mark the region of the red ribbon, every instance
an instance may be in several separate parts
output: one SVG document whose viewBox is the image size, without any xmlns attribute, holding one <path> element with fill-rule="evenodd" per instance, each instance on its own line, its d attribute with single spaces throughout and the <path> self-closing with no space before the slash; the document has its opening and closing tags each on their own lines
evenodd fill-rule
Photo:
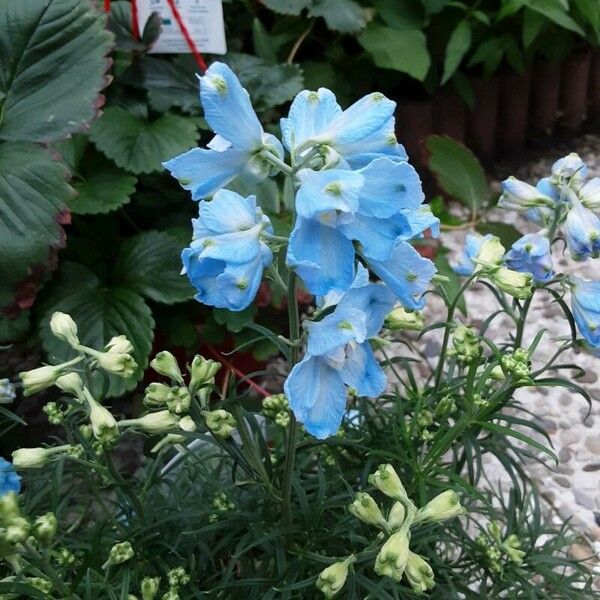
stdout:
<svg viewBox="0 0 600 600">
<path fill-rule="evenodd" d="M 191 52 L 195 59 L 200 69 L 204 73 L 207 69 L 207 65 L 202 55 L 199 51 L 184 22 L 180 13 L 175 4 L 175 0 L 166 0 Z M 137 4 L 136 0 L 132 0 L 131 4 L 132 24 L 132 34 L 135 40 L 139 40 L 140 36 L 138 21 L 138 17 Z M 104 0 L 104 8 L 105 12 L 110 12 L 111 0 Z"/>
</svg>

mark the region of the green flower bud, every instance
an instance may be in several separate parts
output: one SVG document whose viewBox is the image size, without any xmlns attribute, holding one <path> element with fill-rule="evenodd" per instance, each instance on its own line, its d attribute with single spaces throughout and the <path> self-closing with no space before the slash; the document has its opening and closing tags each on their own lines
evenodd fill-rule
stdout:
<svg viewBox="0 0 600 600">
<path fill-rule="evenodd" d="M 475 256 L 474 261 L 477 265 L 476 271 L 491 269 L 495 269 L 500 265 L 505 252 L 505 250 L 498 237 L 493 237 L 483 242 L 477 255 Z"/>
<path fill-rule="evenodd" d="M 110 353 L 123 354 L 133 354 L 134 348 L 132 344 L 127 337 L 123 335 L 119 335 L 111 338 L 105 347 L 105 351 Z"/>
<path fill-rule="evenodd" d="M 52 386 L 61 375 L 63 369 L 63 365 L 47 365 L 29 371 L 18 373 L 23 386 L 23 395 L 29 396 L 39 392 Z"/>
<path fill-rule="evenodd" d="M 119 431 L 117 422 L 111 412 L 96 401 L 92 397 L 89 391 L 86 395 L 90 411 L 89 417 L 94 437 L 103 444 L 107 444 L 116 440 L 119 436 Z"/>
<path fill-rule="evenodd" d="M 206 359 L 200 355 L 196 355 L 188 368 L 191 377 L 190 382 L 190 391 L 193 396 L 202 386 L 214 383 L 214 377 L 221 367 L 221 364 L 212 360 Z"/>
<path fill-rule="evenodd" d="M 444 396 L 438 403 L 435 408 L 435 415 L 438 417 L 446 417 L 455 412 L 457 408 L 454 398 L 451 396 Z"/>
<path fill-rule="evenodd" d="M 179 428 L 187 432 L 191 432 L 196 430 L 196 424 L 192 418 L 189 415 L 184 417 L 179 420 Z"/>
<path fill-rule="evenodd" d="M 61 390 L 78 398 L 83 394 L 83 382 L 81 378 L 77 373 L 71 372 L 60 376 L 56 381 L 55 384 Z"/>
<path fill-rule="evenodd" d="M 0 496 L 0 521 L 3 523 L 9 523 L 20 517 L 19 499 L 16 493 L 12 491 Z"/>
<path fill-rule="evenodd" d="M 387 526 L 387 523 L 379 507 L 373 498 L 367 492 L 358 492 L 354 500 L 349 506 L 349 512 L 354 516 L 365 523 L 379 527 L 381 529 L 386 530 Z"/>
<path fill-rule="evenodd" d="M 133 375 L 137 368 L 137 364 L 131 355 L 124 353 L 110 352 L 97 352 L 93 354 L 100 368 L 109 373 L 125 378 L 129 378 Z"/>
<path fill-rule="evenodd" d="M 289 405 L 285 394 L 274 394 L 263 399 L 262 404 L 262 413 L 268 418 L 275 419 L 280 413 L 289 411 Z"/>
<path fill-rule="evenodd" d="M 470 328 L 461 324 L 454 331 L 452 339 L 453 353 L 457 358 L 458 361 L 464 364 L 469 364 L 481 356 L 481 343 L 476 333 Z"/>
<path fill-rule="evenodd" d="M 180 600 L 180 597 L 177 591 L 173 589 L 172 589 L 167 592 L 161 597 L 161 600 Z"/>
<path fill-rule="evenodd" d="M 13 466 L 17 469 L 21 469 L 38 468 L 44 466 L 49 460 L 52 455 L 56 453 L 56 448 L 50 448 L 36 447 L 34 448 L 23 448 L 16 450 L 12 454 L 12 460 Z"/>
<path fill-rule="evenodd" d="M 167 401 L 167 406 L 170 411 L 176 414 L 181 414 L 186 412 L 189 410 L 191 402 L 191 395 L 187 388 L 183 387 L 176 387 L 171 389 L 171 393 Z"/>
<path fill-rule="evenodd" d="M 30 531 L 30 524 L 25 518 L 18 516 L 11 519 L 6 528 L 3 536 L 6 541 L 11 544 L 16 544 L 25 541 L 29 535 Z"/>
<path fill-rule="evenodd" d="M 234 509 L 235 507 L 234 503 L 222 492 L 218 492 L 214 497 L 212 503 L 213 507 L 219 512 L 223 513 Z"/>
<path fill-rule="evenodd" d="M 524 557 L 526 553 L 521 549 L 521 543 L 516 534 L 510 534 L 507 538 L 502 544 L 503 548 L 511 561 L 517 565 L 521 565 Z"/>
<path fill-rule="evenodd" d="M 76 559 L 74 554 L 66 548 L 61 548 L 58 552 L 56 559 L 57 563 L 62 567 L 66 567 L 70 566 L 74 564 Z"/>
<path fill-rule="evenodd" d="M 111 549 L 107 560 L 101 568 L 106 569 L 111 566 L 115 566 L 123 563 L 131 559 L 135 553 L 131 544 L 128 540 L 120 543 L 115 544 Z"/>
<path fill-rule="evenodd" d="M 171 387 L 161 383 L 154 382 L 148 385 L 145 391 L 144 402 L 146 406 L 153 407 L 164 405 L 166 405 L 172 394 L 172 390 L 178 388 L 171 388 Z"/>
<path fill-rule="evenodd" d="M 43 412 L 48 416 L 48 420 L 51 424 L 56 425 L 61 425 L 64 421 L 64 415 L 62 411 L 56 402 L 49 402 L 42 407 Z"/>
<path fill-rule="evenodd" d="M 419 331 L 423 329 L 424 325 L 424 320 L 421 312 L 408 310 L 401 306 L 398 306 L 391 311 L 386 317 L 384 323 L 384 327 L 392 331 L 402 331 L 406 330 Z"/>
<path fill-rule="evenodd" d="M 405 522 L 406 516 L 406 510 L 402 502 L 395 502 L 392 507 L 388 516 L 387 522 L 387 526 L 390 531 L 394 532 L 398 531 Z"/>
<path fill-rule="evenodd" d="M 83 424 L 79 426 L 79 431 L 82 436 L 85 440 L 91 440 L 91 439 L 93 435 L 93 430 L 91 425 L 87 424 Z"/>
<path fill-rule="evenodd" d="M 54 538 L 56 534 L 58 524 L 56 516 L 50 512 L 40 516 L 34 521 L 32 534 L 40 542 L 44 544 L 49 544 Z"/>
<path fill-rule="evenodd" d="M 465 513 L 465 509 L 461 505 L 457 494 L 452 490 L 447 490 L 434 498 L 423 508 L 418 511 L 414 522 L 433 521 L 438 522 L 450 519 L 456 517 Z"/>
<path fill-rule="evenodd" d="M 15 401 L 16 395 L 15 388 L 13 384 L 6 378 L 2 378 L 0 381 L 0 404 L 9 404 Z"/>
<path fill-rule="evenodd" d="M 217 410 L 203 412 L 208 429 L 216 436 L 225 438 L 230 436 L 233 431 L 234 431 L 237 424 L 232 414 L 222 409 L 215 409 Z"/>
<path fill-rule="evenodd" d="M 139 418 L 121 421 L 118 425 L 123 426 L 131 426 L 143 431 L 153 434 L 160 433 L 166 430 L 171 429 L 177 426 L 179 422 L 179 418 L 167 410 L 165 410 L 147 414 Z"/>
<path fill-rule="evenodd" d="M 183 567 L 178 567 L 169 571 L 167 575 L 168 583 L 171 588 L 175 588 L 186 585 L 191 581 L 189 576 Z"/>
<path fill-rule="evenodd" d="M 141 590 L 142 600 L 154 600 L 158 592 L 160 584 L 160 577 L 145 577 L 141 583 Z"/>
<path fill-rule="evenodd" d="M 169 351 L 160 351 L 150 363 L 150 366 L 158 373 L 182 384 L 184 383 L 178 364 L 174 356 Z"/>
<path fill-rule="evenodd" d="M 419 427 L 424 428 L 429 426 L 433 424 L 433 414 L 428 410 L 421 410 L 418 414 L 416 420 Z"/>
<path fill-rule="evenodd" d="M 275 417 L 274 422 L 279 426 L 285 428 L 289 425 L 290 421 L 290 416 L 289 412 L 279 412 Z"/>
<path fill-rule="evenodd" d="M 531 295 L 533 287 L 533 279 L 531 274 L 527 273 L 523 273 L 511 270 L 505 267 L 501 267 L 491 275 L 490 279 L 494 283 L 503 291 L 514 297 L 521 299 L 526 299 Z"/>
<path fill-rule="evenodd" d="M 399 477 L 391 464 L 381 464 L 373 474 L 369 475 L 369 483 L 381 491 L 385 495 L 398 500 L 409 500 L 405 489 Z"/>
<path fill-rule="evenodd" d="M 73 319 L 67 314 L 56 311 L 51 315 L 50 326 L 51 330 L 54 336 L 66 342 L 71 346 L 75 348 L 79 346 L 78 331 L 77 326 Z"/>
<path fill-rule="evenodd" d="M 26 580 L 28 584 L 37 589 L 43 593 L 49 596 L 53 590 L 53 586 L 51 582 L 41 577 L 27 577 Z"/>
<path fill-rule="evenodd" d="M 433 571 L 427 561 L 421 556 L 409 551 L 408 561 L 407 559 L 405 574 L 407 579 L 413 590 L 417 593 L 422 593 L 435 586 Z"/>
<path fill-rule="evenodd" d="M 490 374 L 490 378 L 495 380 L 498 381 L 503 381 L 507 378 L 506 377 L 502 368 L 500 365 L 496 365 L 491 371 Z"/>
<path fill-rule="evenodd" d="M 316 586 L 323 594 L 327 599 L 332 598 L 341 591 L 347 579 L 349 567 L 356 559 L 352 554 L 349 557 L 342 561 L 337 562 L 324 569 L 319 575 L 316 582 Z"/>
<path fill-rule="evenodd" d="M 407 529 L 403 528 L 399 531 L 391 535 L 381 548 L 379 553 L 376 558 L 374 569 L 377 574 L 389 577 L 399 582 L 402 578 L 408 560 L 409 552 L 409 534 Z"/>
</svg>

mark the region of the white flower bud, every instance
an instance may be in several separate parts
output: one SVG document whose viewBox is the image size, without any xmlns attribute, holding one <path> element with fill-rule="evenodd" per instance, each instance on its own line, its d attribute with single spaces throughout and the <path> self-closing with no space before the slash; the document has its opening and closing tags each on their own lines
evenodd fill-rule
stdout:
<svg viewBox="0 0 600 600">
<path fill-rule="evenodd" d="M 183 384 L 183 379 L 176 359 L 169 351 L 162 351 L 157 354 L 154 359 L 150 362 L 150 366 L 158 373 L 171 379 Z"/>
<path fill-rule="evenodd" d="M 133 375 L 137 368 L 137 364 L 133 358 L 128 354 L 109 351 L 107 352 L 95 352 L 93 355 L 97 362 L 99 367 L 109 373 L 125 378 L 129 378 Z"/>
<path fill-rule="evenodd" d="M 474 262 L 478 265 L 475 271 L 479 271 L 483 269 L 493 269 L 499 266 L 505 253 L 505 249 L 497 237 L 494 236 L 484 241 L 477 254 L 474 258 Z"/>
<path fill-rule="evenodd" d="M 36 539 L 44 544 L 49 544 L 54 538 L 56 534 L 58 524 L 56 516 L 50 512 L 39 517 L 34 521 L 32 534 Z"/>
<path fill-rule="evenodd" d="M 384 323 L 384 327 L 392 331 L 402 331 L 407 330 L 418 331 L 422 330 L 424 326 L 424 322 L 422 312 L 408 310 L 401 306 L 398 306 L 391 311 L 386 317 Z"/>
<path fill-rule="evenodd" d="M 103 444 L 112 442 L 119 437 L 119 432 L 117 422 L 111 412 L 96 401 L 95 401 L 88 392 L 87 399 L 90 411 L 90 422 L 92 426 L 92 430 L 95 438 Z"/>
<path fill-rule="evenodd" d="M 134 349 L 132 344 L 125 335 L 113 336 L 106 345 L 105 348 L 106 352 L 121 354 L 129 354 L 133 353 Z"/>
<path fill-rule="evenodd" d="M 327 598 L 333 598 L 343 587 L 347 579 L 349 566 L 357 559 L 352 555 L 342 561 L 337 562 L 322 570 L 317 579 L 316 586 L 323 594 Z"/>
<path fill-rule="evenodd" d="M 52 314 L 50 322 L 50 327 L 53 334 L 58 338 L 66 342 L 72 347 L 77 348 L 79 344 L 78 333 L 78 329 L 76 324 L 72 318 L 68 314 L 56 311 Z"/>
<path fill-rule="evenodd" d="M 128 540 L 114 545 L 111 549 L 107 560 L 104 564 L 102 568 L 105 569 L 109 567 L 121 564 L 131 559 L 135 553 L 131 544 Z"/>
<path fill-rule="evenodd" d="M 387 528 L 387 523 L 380 508 L 372 497 L 367 492 L 358 492 L 355 499 L 349 506 L 349 512 L 358 519 L 368 524 L 374 525 L 384 530 Z"/>
<path fill-rule="evenodd" d="M 415 523 L 419 522 L 428 521 L 438 522 L 450 519 L 456 517 L 465 513 L 465 509 L 461 505 L 458 496 L 454 490 L 446 490 L 431 500 L 425 507 L 420 509 L 417 513 L 414 520 Z"/>
<path fill-rule="evenodd" d="M 188 369 L 191 375 L 190 386 L 190 391 L 193 396 L 202 386 L 214 383 L 214 377 L 221 367 L 221 364 L 215 361 L 206 359 L 200 355 L 196 355 L 193 360 L 191 365 Z"/>
<path fill-rule="evenodd" d="M 408 498 L 406 491 L 399 477 L 391 464 L 381 464 L 373 474 L 369 475 L 369 482 L 387 496 L 394 498 L 394 499 L 406 501 Z"/>
<path fill-rule="evenodd" d="M 29 371 L 19 373 L 19 376 L 22 382 L 24 395 L 29 396 L 48 388 L 55 384 L 56 381 L 62 372 L 63 366 L 59 365 L 54 366 L 50 365 L 46 365 Z"/>
<path fill-rule="evenodd" d="M 408 581 L 414 591 L 419 594 L 435 586 L 433 571 L 427 561 L 421 556 L 412 552 L 409 552 L 408 561 L 407 559 L 405 574 Z"/>
<path fill-rule="evenodd" d="M 405 522 L 406 516 L 406 510 L 402 502 L 395 502 L 392 507 L 388 516 L 387 522 L 387 526 L 390 531 L 394 532 L 398 531 Z"/>
<path fill-rule="evenodd" d="M 63 391 L 79 398 L 83 393 L 83 382 L 81 378 L 77 373 L 71 372 L 60 376 L 55 383 L 56 386 Z"/>
<path fill-rule="evenodd" d="M 222 409 L 218 409 L 211 411 L 207 411 L 203 413 L 208 428 L 216 436 L 225 438 L 230 436 L 233 431 L 234 431 L 237 424 L 235 419 L 231 413 Z"/>
<path fill-rule="evenodd" d="M 505 267 L 501 267 L 490 276 L 491 281 L 497 285 L 500 289 L 512 296 L 521 299 L 526 299 L 532 294 L 533 279 L 531 274 L 514 271 Z"/>
<path fill-rule="evenodd" d="M 54 452 L 52 448 L 34 447 L 36 448 L 23 448 L 16 450 L 12 453 L 12 458 L 13 466 L 17 469 L 39 468 L 46 464 Z"/>
<path fill-rule="evenodd" d="M 121 424 L 126 424 L 146 432 L 154 434 L 162 432 L 169 429 L 172 429 L 178 425 L 179 419 L 178 417 L 167 410 L 165 410 L 147 414 L 139 418 L 125 421 L 122 421 Z"/>
<path fill-rule="evenodd" d="M 383 544 L 379 553 L 376 558 L 374 569 L 377 574 L 389 577 L 399 582 L 402 578 L 408 560 L 409 552 L 409 534 L 407 530 L 403 528 L 399 531 L 391 535 L 387 541 Z"/>
<path fill-rule="evenodd" d="M 154 600 L 158 592 L 160 584 L 160 577 L 145 577 L 141 583 L 141 588 L 142 600 Z"/>
</svg>

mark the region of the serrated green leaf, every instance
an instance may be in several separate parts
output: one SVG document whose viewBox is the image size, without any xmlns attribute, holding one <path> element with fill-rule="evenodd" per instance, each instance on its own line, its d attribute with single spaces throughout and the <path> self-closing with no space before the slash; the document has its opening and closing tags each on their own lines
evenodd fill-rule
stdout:
<svg viewBox="0 0 600 600">
<path fill-rule="evenodd" d="M 64 242 L 64 232 L 60 224 L 61 217 L 67 210 L 67 201 L 74 192 L 66 182 L 67 170 L 60 162 L 55 161 L 47 150 L 37 144 L 9 142 L 0 145 L 0 308 L 11 304 L 17 295 L 21 309 L 30 304 L 45 272 L 51 269 L 51 250 L 60 248 Z M 18 288 L 25 280 L 30 281 L 24 294 Z"/>
<path fill-rule="evenodd" d="M 74 214 L 104 214 L 116 209 L 128 203 L 135 190 L 136 178 L 118 167 L 111 161 L 97 152 L 91 156 L 87 156 L 81 165 L 80 172 L 80 179 L 72 184 L 78 195 L 69 201 L 69 207 Z"/>
<path fill-rule="evenodd" d="M 443 189 L 452 197 L 469 207 L 474 215 L 480 208 L 486 201 L 489 195 L 489 190 L 484 171 L 480 163 L 470 150 L 458 142 L 447 137 L 434 135 L 427 137 L 426 146 L 429 153 L 429 167 L 434 173 Z"/>
<path fill-rule="evenodd" d="M 108 16 L 107 29 L 115 35 L 116 49 L 126 52 L 138 51 L 139 52 L 145 50 L 146 46 L 135 38 L 133 34 L 132 21 L 132 8 L 131 3 L 127 0 L 112 0 L 110 4 L 110 11 Z"/>
<path fill-rule="evenodd" d="M 156 231 L 147 231 L 130 238 L 122 244 L 115 267 L 114 280 L 123 287 L 134 291 L 158 302 L 170 304 L 191 299 L 195 294 L 186 277 L 181 275 L 181 247 L 178 241 L 166 232 Z"/>
<path fill-rule="evenodd" d="M 312 0 L 262 0 L 262 4 L 274 11 L 281 14 L 292 15 L 298 15 L 306 8 L 310 6 Z"/>
<path fill-rule="evenodd" d="M 162 162 L 195 146 L 198 137 L 196 127 L 190 119 L 168 114 L 153 121 L 146 120 L 118 107 L 111 107 L 106 109 L 102 117 L 95 122 L 89 136 L 98 149 L 115 162 L 118 166 L 136 174 L 147 173 L 162 170 Z"/>
<path fill-rule="evenodd" d="M 196 75 L 198 67 L 193 57 L 186 55 L 181 55 L 172 60 L 161 59 L 145 56 L 141 64 L 144 80 L 144 86 L 148 93 L 148 98 L 152 108 L 160 112 L 165 112 L 175 106 L 188 113 L 195 114 L 200 114 L 199 87 Z"/>
<path fill-rule="evenodd" d="M 459 22 L 450 36 L 445 55 L 443 76 L 441 82 L 443 85 L 452 76 L 459 66 L 463 58 L 469 49 L 471 44 L 471 26 L 466 19 Z"/>
<path fill-rule="evenodd" d="M 150 309 L 140 295 L 132 290 L 117 286 L 110 286 L 101 280 L 88 268 L 76 263 L 64 262 L 42 303 L 42 320 L 40 324 L 40 333 L 45 351 L 55 361 L 68 360 L 74 352 L 68 345 L 53 336 L 49 327 L 49 321 L 53 312 L 58 310 L 69 314 L 75 321 L 78 326 L 81 344 L 101 350 L 111 337 L 123 334 L 130 340 L 134 347 L 133 356 L 139 366 L 131 379 L 125 379 L 115 376 L 109 376 L 108 395 L 112 397 L 118 396 L 135 387 L 148 363 L 148 356 L 152 346 L 154 323 Z"/>
<path fill-rule="evenodd" d="M 503 246 L 507 249 L 511 247 L 511 245 L 523 236 L 514 226 L 506 223 L 487 221 L 477 223 L 475 228 L 478 232 L 484 235 L 487 234 L 491 234 L 499 238 Z"/>
<path fill-rule="evenodd" d="M 393 69 L 407 74 L 420 81 L 424 80 L 429 69 L 431 61 L 424 33 L 419 30 L 410 30 L 398 31 L 389 27 L 373 24 L 358 36 L 358 40 L 361 45 L 371 56 L 375 65 L 381 68 Z"/>
<path fill-rule="evenodd" d="M 0 13 L 0 92 L 5 95 L 0 114 L 0 139 L 50 142 L 65 138 L 68 134 L 82 129 L 96 115 L 98 94 L 105 84 L 105 73 L 109 65 L 105 57 L 112 45 L 112 35 L 104 30 L 104 17 L 85 0 L 47 0 L 11 2 L 4 0 Z"/>
<path fill-rule="evenodd" d="M 309 15 L 315 17 L 323 17 L 329 29 L 346 33 L 355 33 L 363 29 L 371 19 L 371 12 L 352 0 L 313 0 L 313 4 L 309 10 Z"/>
</svg>

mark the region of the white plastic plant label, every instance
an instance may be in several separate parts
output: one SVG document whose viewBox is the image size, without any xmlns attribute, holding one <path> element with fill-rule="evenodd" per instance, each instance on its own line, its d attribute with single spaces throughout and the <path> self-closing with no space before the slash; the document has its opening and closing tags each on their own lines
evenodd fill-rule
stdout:
<svg viewBox="0 0 600 600">
<path fill-rule="evenodd" d="M 226 46 L 222 0 L 173 0 L 190 35 L 200 52 L 214 54 L 226 54 Z M 140 32 L 144 29 L 145 24 L 152 13 L 157 12 L 162 20 L 162 30 L 160 36 L 150 51 L 152 53 L 189 53 L 190 49 L 167 0 L 137 0 L 138 23 Z"/>
</svg>

